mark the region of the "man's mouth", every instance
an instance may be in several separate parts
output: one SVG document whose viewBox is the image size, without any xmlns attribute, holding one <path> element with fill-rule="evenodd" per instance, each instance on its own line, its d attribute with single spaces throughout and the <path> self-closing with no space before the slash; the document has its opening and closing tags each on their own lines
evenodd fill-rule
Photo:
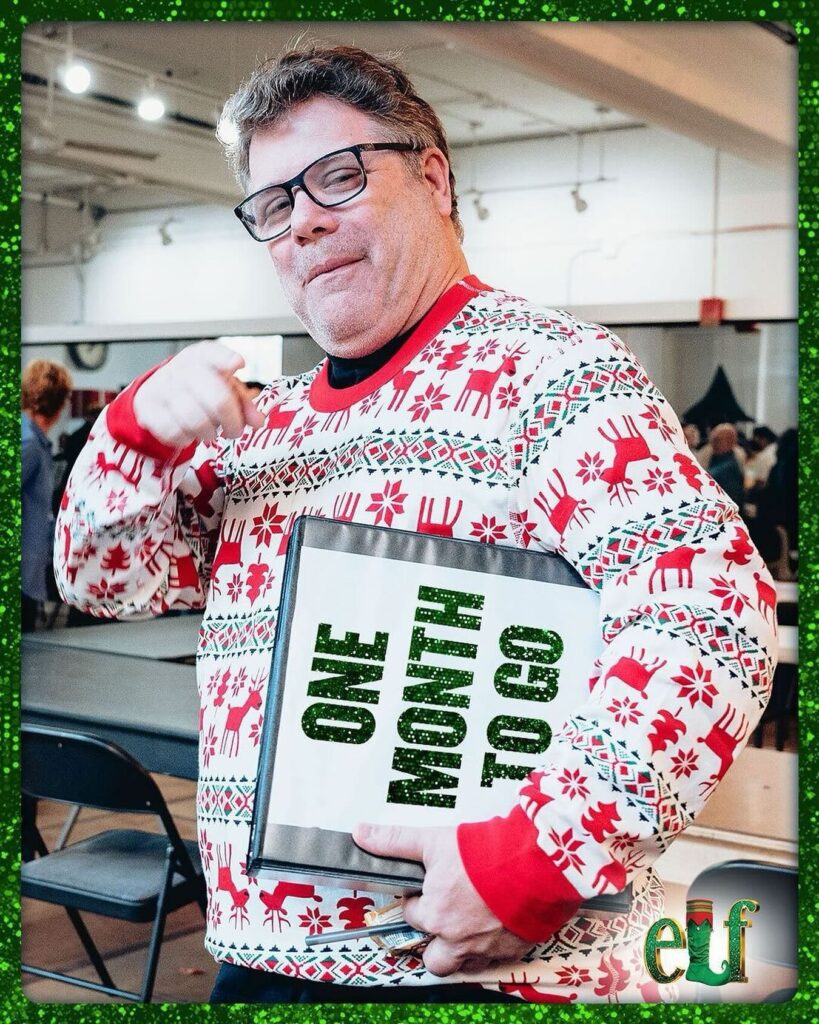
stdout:
<svg viewBox="0 0 819 1024">
<path fill-rule="evenodd" d="M 311 268 L 305 278 L 305 285 L 309 284 L 313 280 L 320 276 L 327 275 L 344 267 L 352 265 L 360 261 L 361 258 L 340 257 L 328 260 Z"/>
</svg>

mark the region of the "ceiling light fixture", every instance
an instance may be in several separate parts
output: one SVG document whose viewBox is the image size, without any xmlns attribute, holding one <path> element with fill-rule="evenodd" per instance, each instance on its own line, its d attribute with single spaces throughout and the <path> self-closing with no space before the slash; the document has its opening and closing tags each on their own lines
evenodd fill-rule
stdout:
<svg viewBox="0 0 819 1024">
<path fill-rule="evenodd" d="M 151 122 L 160 120 L 165 115 L 165 105 L 161 98 L 156 94 L 154 80 L 149 78 L 147 92 L 140 100 L 137 107 L 137 112 L 140 117 L 145 120 Z"/>
<path fill-rule="evenodd" d="M 571 196 L 574 202 L 575 208 L 578 213 L 585 212 L 588 207 L 588 203 L 580 194 L 580 184 L 578 183 L 575 188 L 571 190 Z"/>
<path fill-rule="evenodd" d="M 167 246 L 173 244 L 174 240 L 168 229 L 170 224 L 176 222 L 176 217 L 170 216 L 157 226 L 162 246 Z"/>
<path fill-rule="evenodd" d="M 65 88 L 72 93 L 78 95 L 87 91 L 91 83 L 91 74 L 87 65 L 75 59 L 74 55 L 72 30 L 69 25 L 68 30 L 66 48 L 66 58 L 59 70 L 60 78 Z"/>
<path fill-rule="evenodd" d="M 479 220 L 483 221 L 489 218 L 490 212 L 487 207 L 483 203 L 483 196 L 479 193 L 474 196 L 473 203 Z"/>
<path fill-rule="evenodd" d="M 90 86 L 91 82 L 91 75 L 87 66 L 77 61 L 68 62 L 61 68 L 60 75 L 64 87 L 73 94 L 81 94 L 86 92 Z"/>
</svg>

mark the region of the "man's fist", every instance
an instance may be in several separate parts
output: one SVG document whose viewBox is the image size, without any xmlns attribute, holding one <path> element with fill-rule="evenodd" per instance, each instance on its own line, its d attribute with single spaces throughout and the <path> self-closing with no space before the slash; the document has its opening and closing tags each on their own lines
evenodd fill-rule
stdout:
<svg viewBox="0 0 819 1024">
<path fill-rule="evenodd" d="M 481 970 L 496 962 L 517 961 L 532 947 L 531 943 L 508 931 L 481 899 L 467 875 L 460 858 L 455 828 L 412 828 L 360 825 L 352 832 L 355 843 L 370 853 L 424 862 L 425 872 L 422 894 L 404 898 L 404 918 L 410 926 L 435 936 L 423 952 L 424 965 L 433 975 L 444 976 L 460 971 Z"/>
<path fill-rule="evenodd" d="M 159 441 L 171 447 L 182 449 L 192 441 L 211 440 L 219 429 L 226 437 L 238 437 L 247 426 L 257 428 L 263 425 L 265 419 L 253 403 L 243 384 L 232 375 L 245 364 L 242 356 L 218 342 L 200 342 L 184 349 L 141 384 L 134 395 L 133 409 L 138 424 Z"/>
</svg>

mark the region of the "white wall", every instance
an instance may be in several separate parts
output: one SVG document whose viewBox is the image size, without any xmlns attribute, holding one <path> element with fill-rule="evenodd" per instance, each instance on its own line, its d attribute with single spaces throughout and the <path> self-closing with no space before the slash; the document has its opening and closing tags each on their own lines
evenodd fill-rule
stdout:
<svg viewBox="0 0 819 1024">
<path fill-rule="evenodd" d="M 466 235 L 465 250 L 472 270 L 489 283 L 558 307 L 691 302 L 715 293 L 727 300 L 726 316 L 749 320 L 796 318 L 795 177 L 760 168 L 721 154 L 719 200 L 716 286 L 712 285 L 714 151 L 660 129 L 640 129 L 606 134 L 604 174 L 616 181 L 587 184 L 580 190 L 590 205 L 579 215 L 569 194 L 576 175 L 577 144 L 572 140 L 528 141 L 457 150 L 454 159 Z M 227 207 L 193 207 L 109 216 L 102 221 L 103 246 L 80 276 L 73 267 L 24 271 L 23 314 L 25 324 L 201 321 L 205 337 L 210 320 L 288 317 L 298 331 L 263 246 L 252 242 Z M 703 395 L 718 365 L 724 365 L 741 404 L 755 416 L 759 397 L 759 335 L 735 333 L 731 326 L 712 331 L 643 327 L 625 332 L 652 377 L 679 412 Z M 796 422 L 796 330 L 793 324 L 767 325 L 769 357 L 764 379 L 764 420 L 777 432 Z M 117 388 L 155 361 L 140 344 L 129 353 L 126 346 L 112 347 L 112 358 L 88 386 Z M 581 178 L 597 178 L 600 167 L 596 138 L 586 137 Z M 479 221 L 468 190 L 473 183 L 479 189 L 505 189 L 482 195 L 490 217 Z M 169 215 L 173 245 L 161 246 L 158 227 Z M 516 190 L 561 181 L 560 187 Z M 314 361 L 314 348 L 297 365 Z M 285 342 L 285 373 L 291 362 Z"/>
<path fill-rule="evenodd" d="M 478 221 L 470 196 L 462 200 L 466 252 L 472 270 L 488 282 L 544 303 L 559 306 L 698 300 L 712 294 L 712 210 L 714 151 L 658 128 L 607 133 L 605 174 L 617 181 L 589 184 L 581 189 L 590 206 L 579 215 L 569 194 L 576 172 L 576 142 L 566 139 L 499 144 L 457 151 L 453 161 L 462 191 L 474 180 L 479 189 L 502 188 L 506 191 L 483 195 L 490 218 Z M 25 270 L 23 285 L 23 315 L 25 324 L 154 322 L 290 315 L 264 247 L 251 241 L 228 208 L 194 207 L 109 216 L 102 221 L 103 247 L 86 268 L 84 297 L 80 297 L 80 278 L 72 268 Z M 719 223 L 725 234 L 719 235 L 716 293 L 729 301 L 726 316 L 747 319 L 778 319 L 796 316 L 796 244 L 795 223 L 794 178 L 721 156 Z M 596 139 L 586 138 L 582 177 L 597 178 L 599 166 Z M 169 216 L 173 245 L 161 246 L 158 225 Z M 562 187 L 523 191 L 513 189 L 562 181 Z"/>
</svg>

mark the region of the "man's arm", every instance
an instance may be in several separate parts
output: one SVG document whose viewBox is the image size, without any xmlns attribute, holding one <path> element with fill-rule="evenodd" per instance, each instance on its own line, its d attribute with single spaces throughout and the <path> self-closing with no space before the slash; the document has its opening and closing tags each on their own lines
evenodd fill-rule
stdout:
<svg viewBox="0 0 819 1024">
<path fill-rule="evenodd" d="M 461 886 L 464 872 L 483 906 L 461 895 L 459 905 L 448 903 L 436 878 L 427 873 L 422 897 L 407 902 L 409 922 L 445 937 L 428 946 L 436 973 L 449 973 L 473 961 L 492 960 L 492 943 L 463 934 L 464 919 L 482 930 L 494 915 L 496 949 L 503 949 L 508 934 L 532 944 L 547 940 L 589 896 L 622 890 L 692 820 L 749 737 L 768 699 L 773 669 L 775 602 L 768 574 L 734 506 L 690 456 L 675 415 L 622 343 L 601 329 L 580 325 L 580 343 L 543 365 L 512 438 L 517 484 L 511 511 L 523 547 L 555 547 L 600 594 L 604 650 L 574 715 L 556 733 L 543 765 L 529 777 L 516 806 L 505 817 L 460 826 L 456 832 L 460 863 L 448 858 L 451 880 Z M 444 830 L 405 830 L 399 835 L 374 832 L 362 844 L 377 853 L 407 845 L 438 850 Z M 443 894 L 430 901 L 428 887 Z"/>
<path fill-rule="evenodd" d="M 171 608 L 203 608 L 224 500 L 222 485 L 225 442 L 218 426 L 225 421 L 225 433 L 235 437 L 247 425 L 260 425 L 259 411 L 247 407 L 230 376 L 243 360 L 220 345 L 208 343 L 191 347 L 134 382 L 100 416 L 71 473 L 58 516 L 54 562 L 58 586 L 66 602 L 102 617 L 163 613 Z"/>
</svg>

